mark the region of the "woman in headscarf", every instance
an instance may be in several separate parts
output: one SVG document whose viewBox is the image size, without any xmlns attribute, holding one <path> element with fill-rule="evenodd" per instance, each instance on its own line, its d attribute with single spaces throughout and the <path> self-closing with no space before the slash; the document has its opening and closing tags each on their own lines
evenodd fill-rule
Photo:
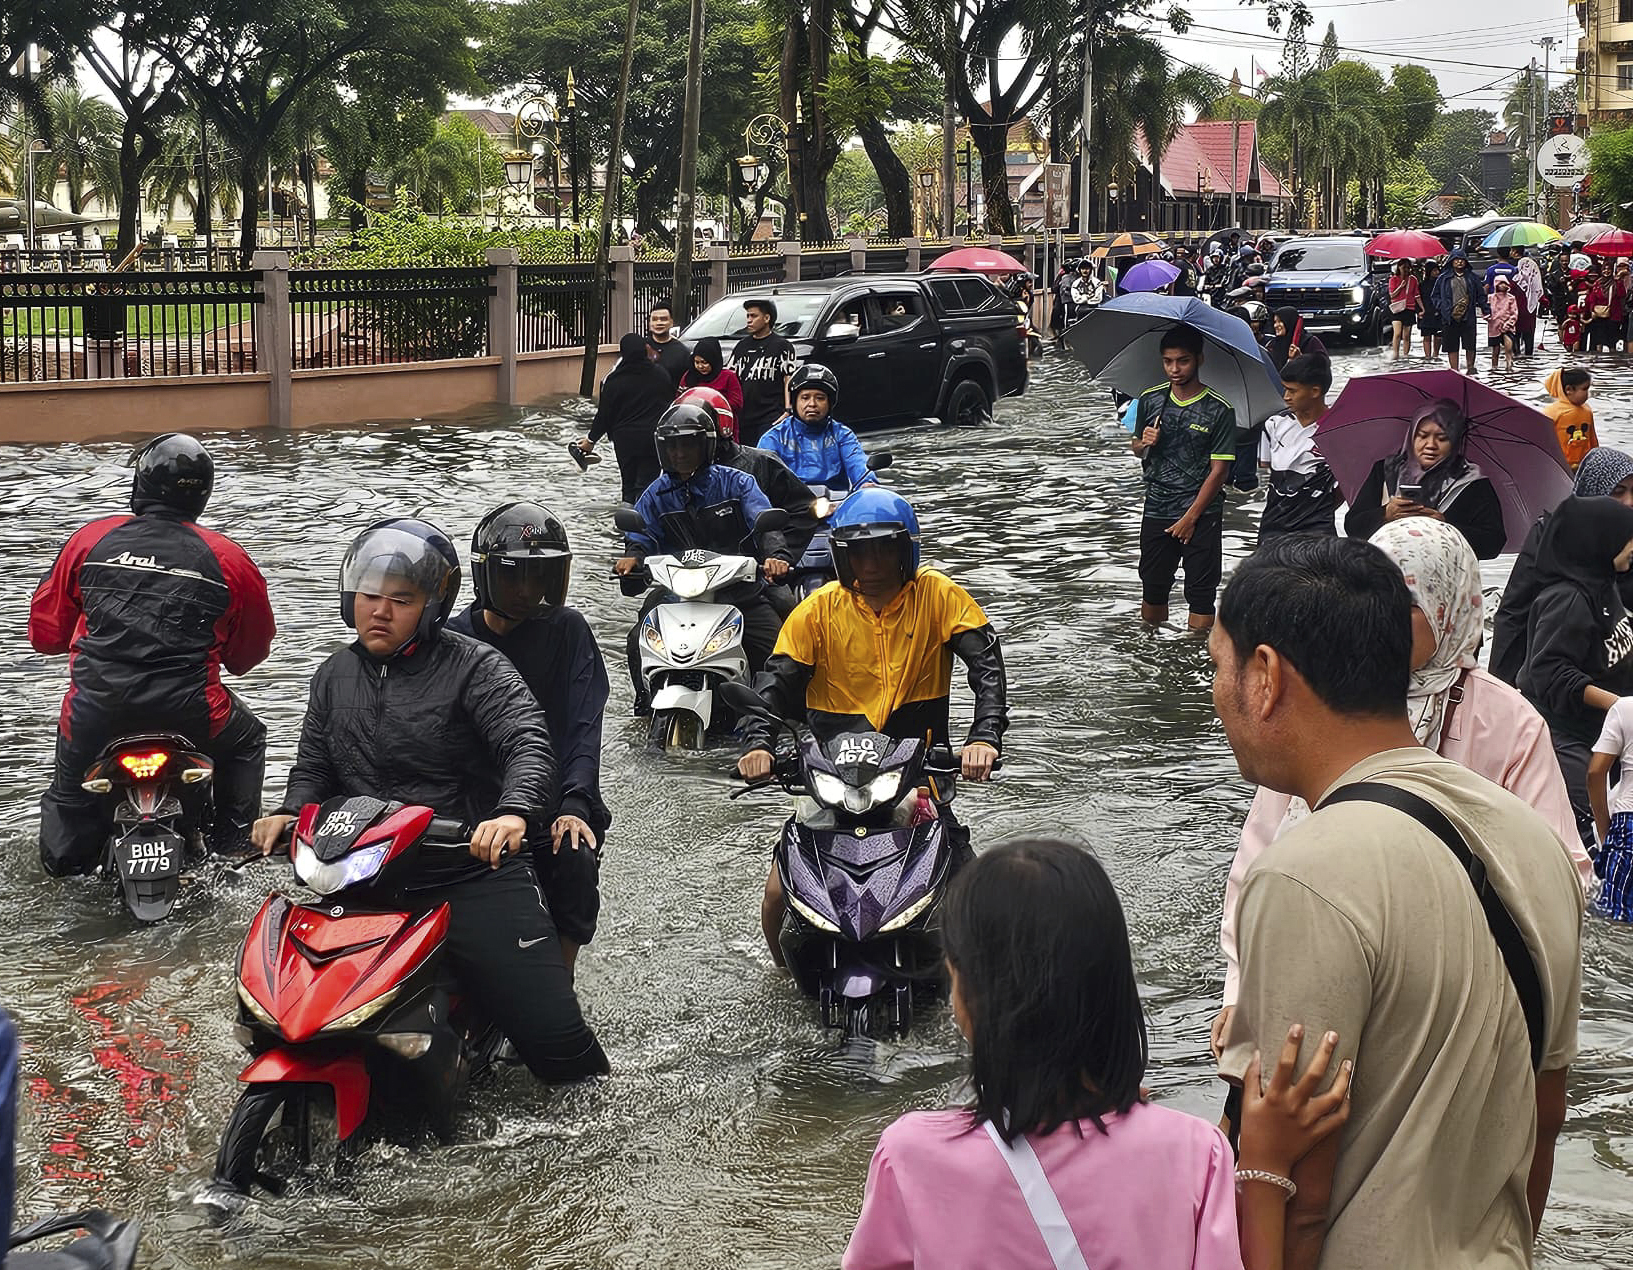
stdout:
<svg viewBox="0 0 1633 1270">
<path fill-rule="evenodd" d="M 681 390 L 697 387 L 711 388 L 725 397 L 734 416 L 743 409 L 744 397 L 742 386 L 736 371 L 725 365 L 720 341 L 714 337 L 706 337 L 699 340 L 692 351 L 692 367 L 681 377 Z"/>
<path fill-rule="evenodd" d="M 1469 422 L 1455 402 L 1441 398 L 1420 410 L 1409 426 L 1400 452 L 1376 462 L 1345 518 L 1345 532 L 1349 537 L 1370 538 L 1383 524 L 1418 516 L 1444 520 L 1462 532 L 1480 560 L 1495 558 L 1507 544 L 1502 507 L 1493 484 L 1464 456 Z"/>
<path fill-rule="evenodd" d="M 1596 262 L 1588 268 L 1585 307 L 1588 322 L 1586 348 L 1590 354 L 1598 352 L 1601 348 L 1614 351 L 1617 342 L 1618 326 L 1613 319 L 1613 283 L 1605 277 L 1602 267 Z"/>
<path fill-rule="evenodd" d="M 619 360 L 603 381 L 596 413 L 589 434 L 575 445 L 580 463 L 585 463 L 601 436 L 611 436 L 620 471 L 622 502 L 632 505 L 659 474 L 659 466 L 653 436 L 656 424 L 675 396 L 673 379 L 650 357 L 647 339 L 638 333 L 623 335 L 619 347 Z"/>
<path fill-rule="evenodd" d="M 1417 516 L 1385 525 L 1370 540 L 1401 568 L 1412 600 L 1412 662 L 1407 704 L 1409 720 L 1420 743 L 1509 790 L 1532 806 L 1556 831 L 1586 891 L 1593 879 L 1593 866 L 1580 841 L 1567 788 L 1543 718 L 1516 690 L 1477 667 L 1483 628 L 1483 601 L 1478 562 L 1463 536 L 1443 522 Z M 1251 863 L 1281 832 L 1309 814 L 1309 806 L 1291 796 L 1260 787 L 1248 814 L 1226 888 L 1220 939 L 1227 959 L 1224 1004 L 1227 1012 L 1235 1003 L 1237 984 L 1235 915 L 1240 888 Z"/>
<path fill-rule="evenodd" d="M 1617 584 L 1633 562 L 1633 510 L 1613 498 L 1567 498 L 1551 515 L 1538 542 L 1536 567 L 1538 590 L 1527 615 L 1527 650 L 1517 686 L 1548 723 L 1584 842 L 1592 842 L 1593 818 L 1587 791 L 1587 769 L 1591 748 L 1600 735 L 1607 710 L 1622 696 L 1633 694 L 1633 630 Z"/>
<path fill-rule="evenodd" d="M 1526 655 L 1529 611 L 1543 585 L 1537 570 L 1538 545 L 1551 514 L 1544 513 L 1530 531 L 1515 560 L 1494 619 L 1489 665 L 1491 672 L 1503 681 L 1516 686 Z M 1608 447 L 1597 447 L 1587 452 L 1577 470 L 1573 492 L 1576 497 L 1598 498 L 1611 497 L 1633 509 L 1633 455 Z M 1633 612 L 1633 572 L 1618 576 L 1618 585 L 1624 607 Z"/>
<path fill-rule="evenodd" d="M 1324 344 L 1316 335 L 1304 331 L 1301 317 L 1295 307 L 1284 306 L 1274 310 L 1272 315 L 1273 333 L 1267 347 L 1278 370 L 1294 357 L 1314 354 L 1324 356 L 1330 356 Z"/>
<path fill-rule="evenodd" d="M 1544 284 L 1541 271 L 1536 260 L 1530 256 L 1523 256 L 1516 266 L 1513 279 L 1520 303 L 1520 311 L 1517 329 L 1517 351 L 1526 356 L 1533 355 L 1536 345 L 1536 332 L 1544 296 Z"/>
</svg>

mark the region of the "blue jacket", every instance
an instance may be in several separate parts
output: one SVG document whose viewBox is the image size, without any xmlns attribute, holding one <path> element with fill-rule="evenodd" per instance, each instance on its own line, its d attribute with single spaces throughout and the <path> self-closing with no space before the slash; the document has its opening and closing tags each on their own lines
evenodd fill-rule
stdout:
<svg viewBox="0 0 1633 1270">
<path fill-rule="evenodd" d="M 723 553 L 742 552 L 758 515 L 772 506 L 752 476 L 735 468 L 714 464 L 681 483 L 665 472 L 644 491 L 633 508 L 645 522 L 647 530 L 626 535 L 630 552 L 639 557 L 657 553 L 674 553 L 695 547 Z M 767 533 L 761 542 L 767 556 L 785 548 L 781 533 Z"/>
<path fill-rule="evenodd" d="M 1437 278 L 1429 299 L 1445 326 L 1458 325 L 1452 314 L 1453 305 L 1452 282 L 1454 271 L 1449 263 Z M 1473 324 L 1476 320 L 1476 312 L 1489 312 L 1489 305 L 1482 279 L 1471 267 L 1465 273 L 1469 287 L 1469 307 L 1463 319 L 1463 324 Z"/>
<path fill-rule="evenodd" d="M 875 479 L 867 467 L 867 456 L 855 434 L 849 427 L 830 418 L 819 429 L 814 431 L 791 414 L 775 424 L 762 435 L 757 447 L 776 455 L 802 482 L 835 488 L 852 489 Z"/>
</svg>

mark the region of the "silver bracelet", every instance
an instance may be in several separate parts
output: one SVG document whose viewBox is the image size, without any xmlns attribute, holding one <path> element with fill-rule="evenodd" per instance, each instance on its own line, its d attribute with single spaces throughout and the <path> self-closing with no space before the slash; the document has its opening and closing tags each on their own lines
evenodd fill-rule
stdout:
<svg viewBox="0 0 1633 1270">
<path fill-rule="evenodd" d="M 1238 1169 L 1236 1173 L 1238 1184 L 1247 1181 L 1257 1181 L 1274 1185 L 1285 1191 L 1288 1202 L 1297 1194 L 1297 1186 L 1291 1179 L 1268 1171 L 1255 1169 Z"/>
</svg>

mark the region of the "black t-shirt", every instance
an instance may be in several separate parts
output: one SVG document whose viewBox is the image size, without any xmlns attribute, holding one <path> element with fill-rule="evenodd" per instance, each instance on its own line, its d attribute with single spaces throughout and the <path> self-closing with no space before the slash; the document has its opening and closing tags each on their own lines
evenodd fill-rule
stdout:
<svg viewBox="0 0 1633 1270">
<path fill-rule="evenodd" d="M 1236 422 L 1233 407 L 1210 389 L 1202 386 L 1189 401 L 1175 401 L 1167 384 L 1142 393 L 1139 401 L 1136 436 L 1153 423 L 1160 428 L 1157 443 L 1141 458 L 1147 484 L 1144 517 L 1177 522 L 1190 508 L 1208 477 L 1213 461 L 1234 462 L 1236 451 Z M 1208 512 L 1223 510 L 1224 490 L 1221 486 Z"/>
<path fill-rule="evenodd" d="M 678 392 L 682 378 L 692 367 L 692 353 L 689 347 L 681 341 L 672 337 L 668 340 L 660 343 L 649 335 L 647 339 L 648 345 L 657 350 L 656 363 L 668 373 Z"/>
<path fill-rule="evenodd" d="M 785 338 L 773 334 L 762 338 L 746 337 L 738 343 L 731 354 L 730 365 L 736 372 L 743 388 L 744 406 L 737 419 L 740 443 L 753 444 L 768 427 L 785 416 L 787 412 L 783 382 L 797 368 L 798 360 L 793 344 Z"/>
</svg>

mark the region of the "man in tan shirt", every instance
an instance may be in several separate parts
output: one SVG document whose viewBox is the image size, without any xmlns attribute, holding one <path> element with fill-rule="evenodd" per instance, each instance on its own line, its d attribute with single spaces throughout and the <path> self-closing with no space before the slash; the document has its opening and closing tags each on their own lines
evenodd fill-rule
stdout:
<svg viewBox="0 0 1633 1270">
<path fill-rule="evenodd" d="M 1243 981 L 1220 1064 L 1221 1076 L 1239 1083 L 1257 1050 L 1273 1056 L 1294 1022 L 1314 1041 L 1329 1029 L 1339 1035 L 1338 1059 L 1355 1060 L 1349 1123 L 1293 1170 L 1300 1191 L 1289 1213 L 1287 1266 L 1429 1268 L 1527 1267 L 1551 1176 L 1554 1140 L 1563 1121 L 1566 1071 L 1576 1052 L 1582 891 L 1547 822 L 1507 791 L 1418 745 L 1405 717 L 1412 605 L 1398 567 L 1368 543 L 1301 535 L 1271 544 L 1241 565 L 1225 594 L 1209 649 L 1215 663 L 1214 703 L 1244 777 L 1302 798 L 1317 810 L 1267 848 L 1246 877 L 1237 918 Z M 1361 781 L 1384 782 L 1416 794 L 1445 815 L 1480 862 L 1522 934 L 1542 988 L 1542 1063 L 1534 1075 L 1525 1014 L 1470 878 L 1448 846 L 1409 814 L 1373 801 L 1322 803 L 1335 789 Z"/>
</svg>

